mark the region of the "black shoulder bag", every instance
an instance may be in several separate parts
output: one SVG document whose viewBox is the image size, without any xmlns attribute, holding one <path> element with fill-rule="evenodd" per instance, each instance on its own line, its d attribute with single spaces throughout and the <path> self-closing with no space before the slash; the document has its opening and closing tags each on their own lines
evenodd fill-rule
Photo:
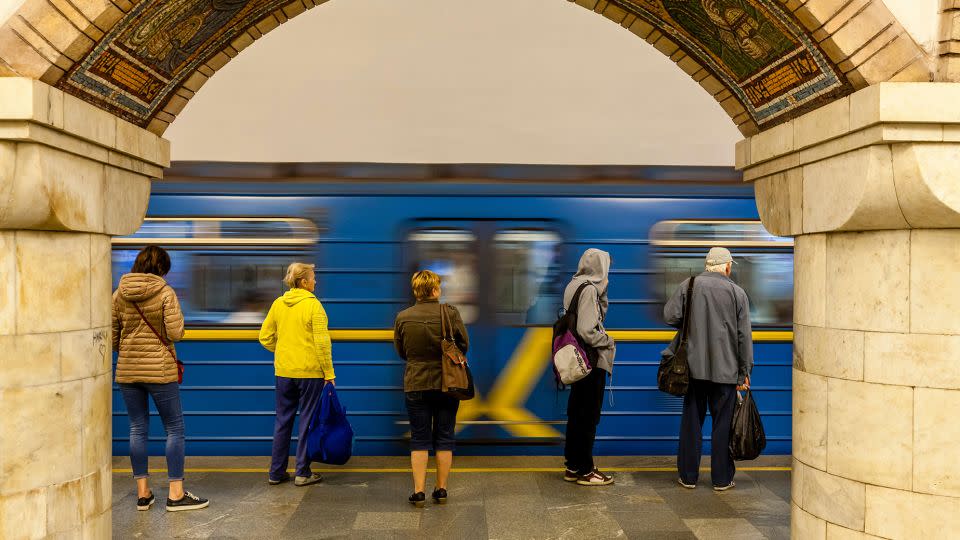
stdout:
<svg viewBox="0 0 960 540">
<path fill-rule="evenodd" d="M 657 381 L 659 390 L 675 396 L 684 396 L 687 392 L 690 378 L 687 354 L 689 329 L 691 316 L 691 306 L 694 281 L 696 276 L 692 276 L 689 281 L 683 315 L 683 321 L 676 349 L 671 353 L 665 354 L 661 361 L 658 371 Z"/>
</svg>

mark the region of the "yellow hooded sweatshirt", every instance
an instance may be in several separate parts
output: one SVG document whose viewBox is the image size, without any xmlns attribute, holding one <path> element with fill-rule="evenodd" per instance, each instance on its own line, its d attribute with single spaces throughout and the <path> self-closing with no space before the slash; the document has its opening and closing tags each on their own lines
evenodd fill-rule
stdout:
<svg viewBox="0 0 960 540">
<path fill-rule="evenodd" d="M 335 374 L 332 362 L 331 341 L 328 329 L 328 320 L 324 309 L 318 299 L 310 292 L 299 288 L 295 288 L 288 291 L 273 303 L 262 325 L 259 336 L 260 343 L 268 350 L 275 353 L 275 376 L 291 378 L 312 378 L 335 379 Z"/>
</svg>

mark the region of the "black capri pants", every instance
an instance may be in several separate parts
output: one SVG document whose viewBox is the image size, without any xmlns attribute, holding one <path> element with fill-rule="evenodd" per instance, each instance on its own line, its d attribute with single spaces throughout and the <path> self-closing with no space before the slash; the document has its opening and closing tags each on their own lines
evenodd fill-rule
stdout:
<svg viewBox="0 0 960 540">
<path fill-rule="evenodd" d="M 456 418 L 460 401 L 437 390 L 405 392 L 405 399 L 411 430 L 411 451 L 453 451 L 455 446 L 455 436 Z"/>
</svg>

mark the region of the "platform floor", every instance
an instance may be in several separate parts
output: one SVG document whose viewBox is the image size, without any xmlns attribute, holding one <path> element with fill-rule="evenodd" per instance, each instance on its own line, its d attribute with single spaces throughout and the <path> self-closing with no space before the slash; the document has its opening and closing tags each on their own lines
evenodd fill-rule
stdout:
<svg viewBox="0 0 960 540">
<path fill-rule="evenodd" d="M 734 489 L 719 494 L 711 489 L 708 470 L 703 472 L 696 490 L 686 490 L 677 485 L 673 457 L 600 457 L 597 464 L 614 475 L 616 483 L 608 487 L 583 487 L 563 481 L 560 457 L 458 457 L 449 483 L 449 504 L 416 509 L 405 501 L 412 490 L 408 459 L 391 457 L 359 457 L 343 467 L 316 467 L 325 477 L 321 484 L 299 488 L 290 483 L 270 487 L 266 482 L 266 458 L 188 458 L 186 488 L 212 501 L 208 509 L 188 512 L 165 513 L 166 484 L 163 460 L 151 458 L 152 484 L 159 501 L 149 512 L 136 512 L 136 493 L 127 458 L 114 458 L 113 497 L 113 538 L 339 538 L 562 539 L 607 538 L 654 539 L 790 539 L 790 458 L 768 457 L 740 464 Z M 428 496 L 433 484 L 428 477 Z"/>
</svg>

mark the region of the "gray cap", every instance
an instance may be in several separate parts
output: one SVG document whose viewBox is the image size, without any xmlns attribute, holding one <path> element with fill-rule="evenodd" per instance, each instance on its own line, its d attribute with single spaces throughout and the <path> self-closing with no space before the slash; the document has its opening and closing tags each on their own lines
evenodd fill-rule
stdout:
<svg viewBox="0 0 960 540">
<path fill-rule="evenodd" d="M 706 257 L 706 266 L 714 266 L 734 262 L 731 253 L 727 248 L 721 247 L 712 247 Z"/>
</svg>

